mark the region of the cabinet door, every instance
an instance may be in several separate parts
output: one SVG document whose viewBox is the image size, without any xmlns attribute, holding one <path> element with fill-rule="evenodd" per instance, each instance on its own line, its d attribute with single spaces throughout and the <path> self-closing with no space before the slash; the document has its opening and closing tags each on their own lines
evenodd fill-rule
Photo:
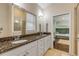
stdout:
<svg viewBox="0 0 79 59">
<path fill-rule="evenodd" d="M 37 56 L 37 46 L 35 46 L 26 51 L 25 52 L 24 56 Z"/>
<path fill-rule="evenodd" d="M 39 40 L 38 41 L 38 55 L 40 56 L 44 54 L 48 49 L 49 48 L 51 47 L 51 40 L 50 36 L 48 36 L 43 38 Z"/>
<path fill-rule="evenodd" d="M 37 45 L 37 41 L 35 41 L 28 44 L 29 49 L 25 50 L 24 55 L 25 56 L 37 56 L 37 49 L 38 51 Z"/>
<path fill-rule="evenodd" d="M 44 38 L 43 38 L 39 40 L 38 41 L 38 55 L 41 56 L 44 54 Z"/>
<path fill-rule="evenodd" d="M 51 40 L 50 36 L 48 36 L 44 38 L 45 40 L 45 49 L 44 47 L 45 51 L 46 52 L 51 46 Z"/>
<path fill-rule="evenodd" d="M 45 48 L 45 53 L 48 49 L 48 40 L 46 36 L 45 38 L 45 46 L 44 50 Z"/>
<path fill-rule="evenodd" d="M 38 48 L 38 56 L 43 56 L 44 52 L 44 48 Z"/>
<path fill-rule="evenodd" d="M 51 44 L 52 40 L 51 41 L 51 36 L 48 36 L 47 39 L 48 44 L 47 42 L 48 46 L 48 48 L 51 48 Z"/>
</svg>

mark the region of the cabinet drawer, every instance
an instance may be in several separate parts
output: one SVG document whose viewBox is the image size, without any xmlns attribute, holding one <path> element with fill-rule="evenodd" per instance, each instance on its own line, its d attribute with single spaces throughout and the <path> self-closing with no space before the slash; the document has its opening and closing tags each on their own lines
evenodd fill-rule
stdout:
<svg viewBox="0 0 79 59">
<path fill-rule="evenodd" d="M 38 48 L 41 48 L 39 47 L 44 48 L 44 39 L 40 39 L 39 41 L 38 39 Z"/>
<path fill-rule="evenodd" d="M 32 47 L 37 45 L 37 41 L 36 41 L 26 44 L 26 48 L 29 49 Z"/>
<path fill-rule="evenodd" d="M 28 44 L 32 47 L 35 46 L 37 46 L 37 41 L 35 41 Z"/>
</svg>

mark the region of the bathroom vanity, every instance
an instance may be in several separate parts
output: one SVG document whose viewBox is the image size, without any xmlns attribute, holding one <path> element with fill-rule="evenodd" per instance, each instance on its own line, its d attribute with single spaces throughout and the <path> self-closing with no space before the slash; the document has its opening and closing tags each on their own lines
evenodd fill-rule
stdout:
<svg viewBox="0 0 79 59">
<path fill-rule="evenodd" d="M 50 34 L 42 34 L 42 35 L 37 34 L 37 35 L 30 35 L 30 36 L 22 37 L 20 40 L 14 42 L 14 40 L 11 41 L 7 41 L 7 42 L 4 41 L 5 44 L 0 47 L 0 54 L 1 56 L 41 56 L 44 55 L 49 48 L 51 48 L 52 41 L 51 41 L 51 35 Z M 14 42 L 14 43 L 13 42 Z"/>
</svg>

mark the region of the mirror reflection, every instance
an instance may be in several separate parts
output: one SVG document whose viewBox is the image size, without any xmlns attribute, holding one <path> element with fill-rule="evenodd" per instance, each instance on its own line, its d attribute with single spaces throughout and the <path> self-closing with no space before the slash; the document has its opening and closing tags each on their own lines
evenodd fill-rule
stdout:
<svg viewBox="0 0 79 59">
<path fill-rule="evenodd" d="M 20 35 L 24 35 L 34 33 L 36 32 L 36 15 L 32 13 L 29 11 L 28 11 L 21 7 L 17 5 L 8 3 L 4 3 L 6 4 L 0 4 L 0 9 L 1 7 L 0 12 L 0 39 L 2 37 L 15 36 Z"/>
</svg>

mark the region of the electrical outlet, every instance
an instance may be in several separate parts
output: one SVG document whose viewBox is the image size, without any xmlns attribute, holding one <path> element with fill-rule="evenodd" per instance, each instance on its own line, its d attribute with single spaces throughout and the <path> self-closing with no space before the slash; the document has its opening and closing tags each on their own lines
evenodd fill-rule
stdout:
<svg viewBox="0 0 79 59">
<path fill-rule="evenodd" d="M 4 29 L 1 27 L 0 30 L 1 31 Z"/>
<path fill-rule="evenodd" d="M 2 32 L 3 28 L 1 26 L 0 29 L 0 34 Z"/>
</svg>

